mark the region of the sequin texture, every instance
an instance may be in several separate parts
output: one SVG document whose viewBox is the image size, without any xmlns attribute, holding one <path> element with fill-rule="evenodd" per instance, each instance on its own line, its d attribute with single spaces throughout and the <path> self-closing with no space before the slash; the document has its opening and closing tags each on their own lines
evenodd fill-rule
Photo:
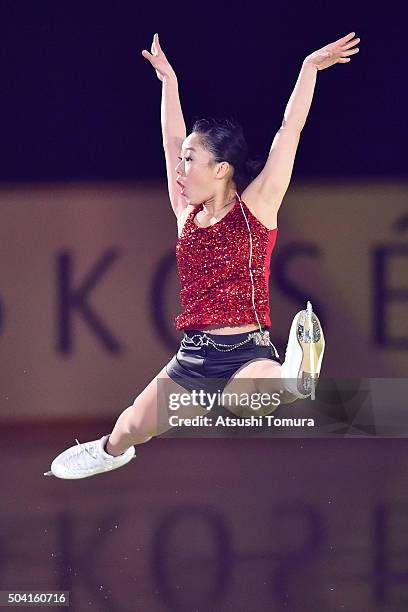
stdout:
<svg viewBox="0 0 408 612">
<path fill-rule="evenodd" d="M 175 317 L 175 325 L 177 329 L 199 329 L 216 324 L 232 326 L 243 324 L 257 323 L 252 301 L 252 287 L 249 269 L 250 243 L 248 227 L 238 199 L 234 206 L 223 218 L 214 225 L 204 228 L 198 227 L 194 222 L 194 217 L 204 207 L 201 203 L 188 217 L 176 245 L 176 257 L 181 289 L 180 297 L 184 311 Z M 253 215 L 241 200 L 250 227 L 252 238 L 252 274 L 255 288 L 254 298 L 257 315 L 261 324 L 270 327 L 271 323 L 269 311 L 269 286 L 270 260 L 277 236 L 277 228 L 269 230 Z"/>
</svg>

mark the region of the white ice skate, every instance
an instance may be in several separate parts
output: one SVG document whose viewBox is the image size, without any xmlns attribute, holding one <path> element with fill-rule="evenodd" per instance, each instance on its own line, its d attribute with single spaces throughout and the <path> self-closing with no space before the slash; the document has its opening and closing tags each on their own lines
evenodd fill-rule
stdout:
<svg viewBox="0 0 408 612">
<path fill-rule="evenodd" d="M 320 373 L 325 346 L 324 334 L 319 320 L 313 311 L 310 301 L 308 301 L 306 310 L 299 311 L 295 316 L 292 323 L 285 355 L 285 360 L 282 366 L 282 378 L 286 389 L 299 398 L 308 398 L 315 399 L 315 388 Z"/>
<path fill-rule="evenodd" d="M 44 473 L 45 476 L 54 476 L 64 479 L 79 479 L 84 478 L 116 469 L 123 466 L 135 457 L 135 448 L 132 446 L 119 456 L 115 457 L 107 453 L 104 449 L 109 436 L 109 434 L 97 440 L 80 444 L 76 439 L 77 444 L 64 451 L 56 457 L 53 461 L 49 472 Z"/>
</svg>

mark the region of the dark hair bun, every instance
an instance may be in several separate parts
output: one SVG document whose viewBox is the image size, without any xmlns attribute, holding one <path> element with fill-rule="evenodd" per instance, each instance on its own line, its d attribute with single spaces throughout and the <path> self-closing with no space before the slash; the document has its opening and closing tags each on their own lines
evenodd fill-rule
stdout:
<svg viewBox="0 0 408 612">
<path fill-rule="evenodd" d="M 245 169 L 249 179 L 251 181 L 257 176 L 263 167 L 265 163 L 265 161 L 258 157 L 254 159 L 247 159 L 245 163 Z"/>
<path fill-rule="evenodd" d="M 242 127 L 231 118 L 225 119 L 203 118 L 195 121 L 191 131 L 200 135 L 204 147 L 212 153 L 216 162 L 228 161 L 233 167 L 235 172 L 233 176 L 238 192 L 242 193 L 245 188 L 257 175 L 266 161 L 259 158 L 253 159 L 248 159 L 248 149 Z"/>
</svg>

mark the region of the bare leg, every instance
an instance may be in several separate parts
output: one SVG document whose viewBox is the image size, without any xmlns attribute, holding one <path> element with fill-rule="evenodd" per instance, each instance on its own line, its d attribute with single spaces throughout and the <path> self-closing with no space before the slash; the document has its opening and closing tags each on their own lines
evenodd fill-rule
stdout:
<svg viewBox="0 0 408 612">
<path fill-rule="evenodd" d="M 287 404 L 292 403 L 298 399 L 298 397 L 285 389 L 284 390 L 282 379 L 282 367 L 279 363 L 269 360 L 260 359 L 252 361 L 245 365 L 239 373 L 239 376 L 243 378 L 253 378 L 255 383 L 256 391 L 260 393 L 267 393 L 271 394 L 280 392 L 280 400 L 281 404 Z"/>
<path fill-rule="evenodd" d="M 238 398 L 242 394 L 266 393 L 271 396 L 276 393 L 279 394 L 280 404 L 288 404 L 293 402 L 299 398 L 288 391 L 284 389 L 281 376 L 282 370 L 282 366 L 278 363 L 269 359 L 259 358 L 250 361 L 237 370 L 226 386 L 223 392 L 225 399 L 222 405 L 238 416 L 242 416 L 250 414 L 263 415 L 270 414 L 279 406 L 272 404 L 259 409 L 255 412 L 247 406 L 240 406 L 239 403 L 234 403 L 228 394 L 237 394 Z"/>
<path fill-rule="evenodd" d="M 135 399 L 132 405 L 125 409 L 118 418 L 106 445 L 106 451 L 110 454 L 116 456 L 123 453 L 131 446 L 146 443 L 153 437 L 171 429 L 167 418 L 159 418 L 159 414 L 165 417 L 169 393 L 189 393 L 185 389 L 171 379 L 163 367 L 159 373 Z M 203 406 L 182 406 L 176 411 L 179 417 L 193 416 L 209 413 Z M 158 390 L 161 395 L 158 397 Z"/>
</svg>

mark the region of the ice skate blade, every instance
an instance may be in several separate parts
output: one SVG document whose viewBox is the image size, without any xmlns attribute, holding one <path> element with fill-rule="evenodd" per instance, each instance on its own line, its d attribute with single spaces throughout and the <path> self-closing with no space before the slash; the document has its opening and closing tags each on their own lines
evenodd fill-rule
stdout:
<svg viewBox="0 0 408 612">
<path fill-rule="evenodd" d="M 312 400 L 316 400 L 316 388 L 319 377 L 325 345 L 325 341 L 322 327 L 320 321 L 313 311 L 312 306 L 310 301 L 308 301 L 306 310 L 300 311 L 295 317 L 292 323 L 283 368 L 284 373 L 285 369 L 286 360 L 288 360 L 288 364 L 286 368 L 286 373 L 289 369 L 290 375 L 285 374 L 284 378 L 294 379 L 290 384 L 288 390 L 301 399 L 311 398 Z"/>
</svg>

